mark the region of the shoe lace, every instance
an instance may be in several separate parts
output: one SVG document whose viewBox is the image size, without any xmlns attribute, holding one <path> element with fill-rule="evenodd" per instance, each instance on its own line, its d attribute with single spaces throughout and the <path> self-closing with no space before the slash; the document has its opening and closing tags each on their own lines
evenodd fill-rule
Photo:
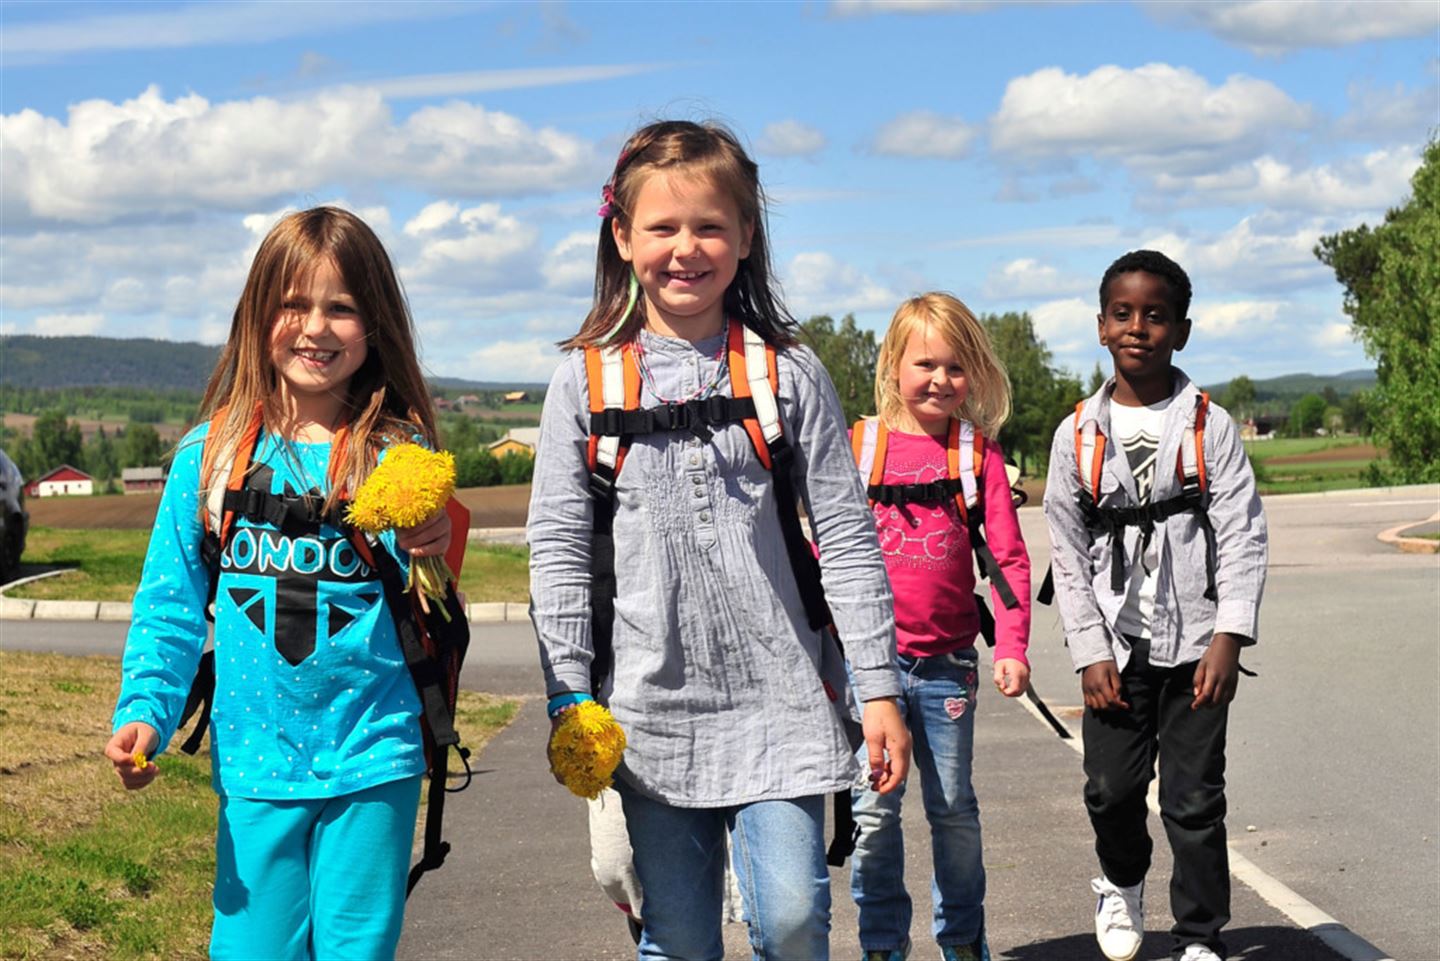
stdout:
<svg viewBox="0 0 1440 961">
<path fill-rule="evenodd" d="M 1128 898 L 1117 888 L 1096 883 L 1093 888 L 1100 897 L 1100 902 L 1097 912 L 1102 918 L 1107 927 L 1129 930 L 1134 930 L 1133 909 Z"/>
</svg>

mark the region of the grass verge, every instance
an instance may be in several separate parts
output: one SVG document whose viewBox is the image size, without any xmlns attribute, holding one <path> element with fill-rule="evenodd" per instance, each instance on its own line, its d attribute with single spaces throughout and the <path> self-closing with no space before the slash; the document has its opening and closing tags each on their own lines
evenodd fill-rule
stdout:
<svg viewBox="0 0 1440 961">
<path fill-rule="evenodd" d="M 75 568 L 62 574 L 9 590 L 6 595 L 17 598 L 55 600 L 131 601 L 140 577 L 149 536 L 149 531 L 106 529 L 67 529 L 39 527 L 30 531 L 23 560 L 26 565 L 69 565 Z M 528 548 L 487 544 L 472 544 L 468 548 L 460 585 L 469 602 L 503 601 L 528 604 Z"/>
<path fill-rule="evenodd" d="M 193 758 L 168 753 L 157 759 L 162 776 L 143 792 L 125 793 L 100 751 L 107 736 L 120 675 L 118 658 L 82 658 L 0 651 L 0 800 L 0 958 L 22 960 L 81 957 L 116 959 L 198 959 L 206 957 L 211 917 L 216 799 L 210 785 L 208 753 Z M 462 691 L 457 723 L 467 746 L 476 751 L 512 718 L 518 704 L 514 701 Z"/>
</svg>

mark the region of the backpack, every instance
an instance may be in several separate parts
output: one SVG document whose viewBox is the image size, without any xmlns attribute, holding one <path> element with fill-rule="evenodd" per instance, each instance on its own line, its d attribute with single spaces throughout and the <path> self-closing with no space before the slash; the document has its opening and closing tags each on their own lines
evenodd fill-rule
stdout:
<svg viewBox="0 0 1440 961">
<path fill-rule="evenodd" d="M 1136 507 L 1099 507 L 1100 491 L 1107 440 L 1094 417 L 1081 421 L 1086 401 L 1077 402 L 1074 415 L 1076 463 L 1080 489 L 1079 504 L 1087 526 L 1092 534 L 1109 537 L 1111 550 L 1110 589 L 1115 593 L 1125 592 L 1128 567 L 1125 556 L 1124 533 L 1126 527 L 1134 526 L 1141 530 L 1143 536 L 1136 555 L 1143 555 L 1153 535 L 1155 523 L 1184 512 L 1194 513 L 1206 542 L 1207 586 L 1203 596 L 1213 601 L 1217 599 L 1216 580 L 1217 549 L 1215 532 L 1208 518 L 1210 496 L 1204 453 L 1204 432 L 1210 398 L 1207 392 L 1200 391 L 1186 427 L 1177 458 L 1176 475 L 1182 491 L 1173 497 Z M 1051 604 L 1054 595 L 1053 566 L 1048 570 L 1037 597 L 1040 603 Z"/>
<path fill-rule="evenodd" d="M 719 395 L 649 408 L 640 408 L 641 373 L 631 344 L 585 348 L 590 430 L 587 451 L 590 493 L 594 499 L 592 535 L 592 690 L 596 694 L 613 667 L 613 624 L 616 587 L 613 524 L 617 504 L 615 483 L 634 437 L 661 432 L 688 432 L 707 442 L 717 427 L 742 423 L 761 463 L 771 472 L 783 537 L 809 625 L 814 630 L 830 629 L 832 620 L 821 582 L 819 565 L 800 522 L 793 476 L 794 449 L 784 435 L 777 401 L 778 377 L 775 349 L 742 323 L 730 319 L 725 336 L 732 396 Z M 857 834 L 847 790 L 834 795 L 835 837 L 827 853 L 827 862 L 838 867 L 853 851 Z M 833 702 L 838 695 L 828 679 L 823 686 Z M 832 629 L 829 633 L 843 657 L 843 647 Z"/>
<path fill-rule="evenodd" d="M 465 782 L 453 791 L 461 791 L 470 784 L 469 749 L 463 747 L 453 724 L 460 672 L 469 641 L 469 620 L 451 582 L 441 603 L 423 606 L 405 583 L 398 561 L 374 537 L 363 534 L 343 519 L 344 501 L 330 515 L 323 511 L 323 499 L 311 493 L 297 495 L 273 494 L 266 484 L 257 484 L 251 462 L 263 420 L 258 407 L 233 450 L 215 451 L 211 446 L 227 415 L 223 409 L 212 419 L 201 461 L 229 478 L 225 484 L 212 484 L 200 510 L 205 533 L 200 552 L 210 574 L 206 617 L 213 620 L 212 607 L 219 579 L 221 559 L 239 517 L 287 532 L 317 531 L 322 521 L 343 530 L 359 558 L 377 572 L 405 660 L 421 702 L 420 720 L 428 774 L 430 778 L 422 858 L 412 867 L 407 884 L 407 897 L 425 872 L 441 867 L 451 846 L 441 838 L 445 793 L 454 793 L 446 786 L 449 749 L 455 748 L 466 771 Z M 197 725 L 180 750 L 195 754 L 208 727 L 215 681 L 213 650 L 203 654 L 179 724 L 181 728 L 198 711 Z M 453 498 L 445 506 L 453 530 L 446 561 L 458 576 L 463 561 L 470 514 L 463 504 Z M 348 429 L 343 428 L 334 437 L 327 477 L 335 485 L 349 440 Z"/>
<path fill-rule="evenodd" d="M 1017 609 L 1019 601 L 983 536 L 984 490 L 982 481 L 984 438 L 969 421 L 951 418 L 947 438 L 947 478 L 923 484 L 883 484 L 889 430 L 878 417 L 861 419 L 854 424 L 851 433 L 852 450 L 860 473 L 867 483 L 867 496 L 871 505 L 903 507 L 911 503 L 936 505 L 953 498 L 962 523 L 966 526 L 982 579 L 988 577 L 1006 609 Z M 975 597 L 982 635 L 990 648 L 995 645 L 995 620 L 983 596 Z M 1012 500 L 1018 496 L 1023 503 L 1023 492 L 1012 493 Z"/>
</svg>

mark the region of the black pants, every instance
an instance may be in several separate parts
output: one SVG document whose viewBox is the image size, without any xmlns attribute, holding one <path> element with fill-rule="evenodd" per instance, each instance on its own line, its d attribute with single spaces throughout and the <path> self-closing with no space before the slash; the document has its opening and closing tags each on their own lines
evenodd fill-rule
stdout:
<svg viewBox="0 0 1440 961">
<path fill-rule="evenodd" d="M 1188 943 L 1203 943 L 1224 958 L 1226 949 L 1218 934 L 1230 918 L 1230 892 L 1225 820 L 1224 768 L 1228 705 L 1191 709 L 1195 661 L 1166 669 L 1148 664 L 1149 642 L 1131 637 L 1132 658 L 1121 675 L 1122 695 L 1131 710 L 1085 711 L 1083 722 L 1086 783 L 1084 798 L 1096 837 L 1096 851 L 1106 877 L 1117 886 L 1133 886 L 1143 881 L 1150 865 L 1153 846 L 1147 828 L 1146 792 L 1153 775 L 1158 749 L 1161 815 L 1175 861 L 1169 894 L 1176 922 L 1172 930 L 1177 955 Z"/>
</svg>

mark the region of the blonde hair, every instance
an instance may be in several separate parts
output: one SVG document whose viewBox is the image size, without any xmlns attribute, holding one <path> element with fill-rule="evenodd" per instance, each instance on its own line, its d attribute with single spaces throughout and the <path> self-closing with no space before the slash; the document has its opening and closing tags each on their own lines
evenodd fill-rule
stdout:
<svg viewBox="0 0 1440 961">
<path fill-rule="evenodd" d="M 615 334 L 610 333 L 626 314 L 633 269 L 621 256 L 612 232 L 612 219 L 628 229 L 635 203 L 645 181 L 654 174 L 675 172 L 709 181 L 734 201 L 742 222 L 752 228 L 749 256 L 743 259 L 723 298 L 727 315 L 744 323 L 775 347 L 794 346 L 798 324 L 784 307 L 773 280 L 766 231 L 766 200 L 756 164 L 746 153 L 735 134 L 717 122 L 661 121 L 643 127 L 628 139 L 620 154 L 606 191 L 598 243 L 593 307 L 577 333 L 559 345 L 564 349 L 582 348 L 608 340 L 620 345 L 637 337 L 645 322 L 645 311 L 639 303 Z"/>
<path fill-rule="evenodd" d="M 898 366 L 912 335 L 930 329 L 938 333 L 959 358 L 966 377 L 969 395 L 954 413 L 955 418 L 969 420 L 984 436 L 994 439 L 1011 414 L 1011 388 L 1007 372 L 997 357 L 985 329 L 963 302 L 947 292 L 929 292 L 903 302 L 896 311 L 880 347 L 876 368 L 875 391 L 876 408 L 881 421 L 891 428 L 898 422 L 905 406 L 898 385 Z"/>
<path fill-rule="evenodd" d="M 265 427 L 273 432 L 285 427 L 277 372 L 271 359 L 271 332 L 287 291 L 304 284 L 315 267 L 329 260 L 339 272 L 365 326 L 367 357 L 349 381 L 342 417 L 351 432 L 347 458 L 340 468 L 340 480 L 328 494 L 325 507 L 332 510 L 345 491 L 354 493 L 373 469 L 380 449 L 390 442 L 411 440 L 416 433 L 433 446 L 437 441 L 433 404 L 417 358 L 413 322 L 393 264 L 371 228 L 349 211 L 324 206 L 288 214 L 274 226 L 257 251 L 232 319 L 231 330 L 206 389 L 200 412 L 205 420 L 224 414 L 215 435 L 209 439 L 201 471 L 202 490 L 225 478 L 212 477 L 224 452 L 233 451 L 258 407 Z"/>
</svg>

